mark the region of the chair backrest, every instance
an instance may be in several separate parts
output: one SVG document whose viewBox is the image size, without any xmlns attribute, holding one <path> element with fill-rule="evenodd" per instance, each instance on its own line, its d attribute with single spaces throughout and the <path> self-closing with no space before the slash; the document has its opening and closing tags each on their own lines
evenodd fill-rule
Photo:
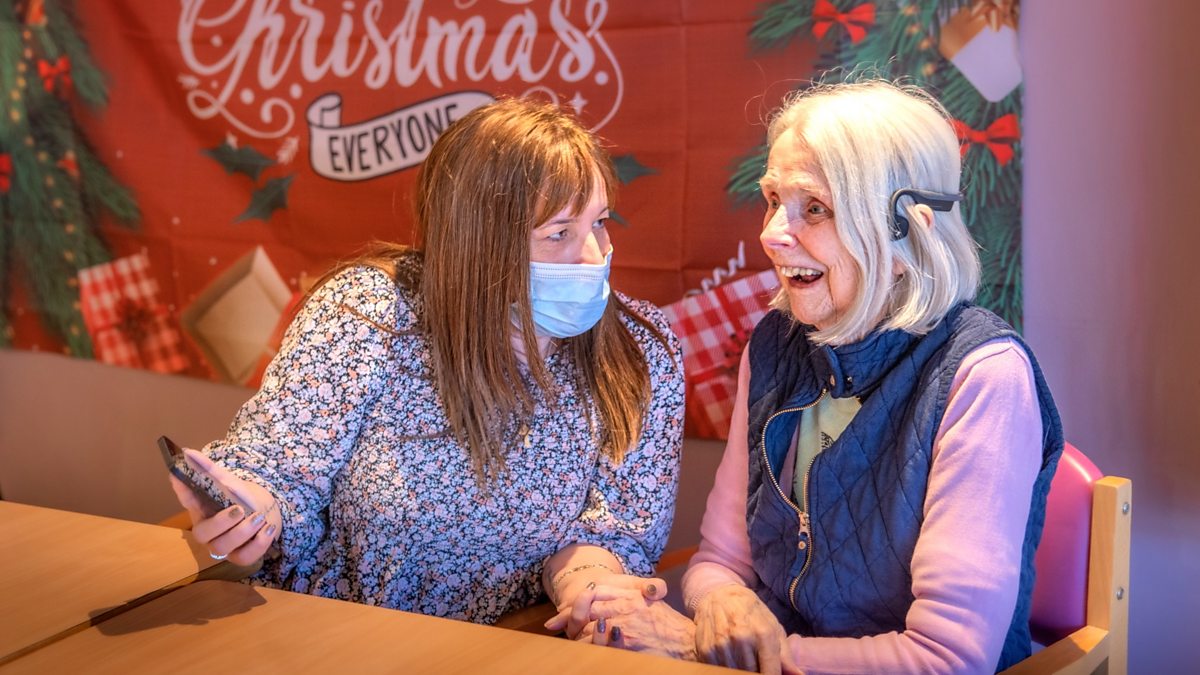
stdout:
<svg viewBox="0 0 1200 675">
<path fill-rule="evenodd" d="M 1043 535 L 1035 557 L 1036 578 L 1033 591 L 1030 626 L 1033 639 L 1042 644 L 1051 644 L 1085 625 L 1093 490 L 1093 483 L 1102 477 L 1100 470 L 1074 446 L 1066 443 L 1048 494 Z"/>
<path fill-rule="evenodd" d="M 1046 646 L 1001 675 L 1092 675 L 1098 671 L 1113 675 L 1127 674 L 1129 560 L 1130 552 L 1132 484 L 1126 477 L 1104 476 L 1077 448 L 1067 444 L 1049 491 L 1044 534 L 1035 559 L 1036 575 L 1030 625 L 1034 639 Z"/>
</svg>

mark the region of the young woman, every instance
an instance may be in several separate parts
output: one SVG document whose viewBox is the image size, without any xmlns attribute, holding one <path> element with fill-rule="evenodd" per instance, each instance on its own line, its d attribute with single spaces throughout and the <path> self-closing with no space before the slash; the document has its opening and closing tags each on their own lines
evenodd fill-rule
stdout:
<svg viewBox="0 0 1200 675">
<path fill-rule="evenodd" d="M 240 410 L 226 438 L 188 456 L 253 499 L 255 513 L 236 507 L 205 514 L 187 489 L 175 482 L 176 493 L 192 515 L 195 535 L 213 554 L 244 565 L 263 560 L 257 581 L 290 590 L 483 623 L 536 601 L 544 593 L 563 606 L 595 582 L 642 588 L 663 548 L 671 524 L 681 442 L 684 382 L 678 341 L 655 306 L 610 291 L 607 279 L 613 249 L 605 226 L 617 181 L 608 155 L 579 123 L 552 106 L 511 98 L 476 109 L 450 126 L 437 141 L 419 174 L 416 197 L 417 248 L 388 245 L 330 274 L 313 293 L 290 328 L 256 395 Z"/>
</svg>

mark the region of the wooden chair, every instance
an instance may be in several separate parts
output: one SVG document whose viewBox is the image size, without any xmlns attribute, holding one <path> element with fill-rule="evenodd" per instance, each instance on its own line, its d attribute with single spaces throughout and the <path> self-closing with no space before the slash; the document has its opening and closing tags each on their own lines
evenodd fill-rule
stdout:
<svg viewBox="0 0 1200 675">
<path fill-rule="evenodd" d="M 1128 610 L 1132 489 L 1130 479 L 1103 475 L 1078 449 L 1067 443 L 1049 491 L 1045 528 L 1035 560 L 1036 576 L 1030 626 L 1034 639 L 1047 646 L 1005 671 L 1003 675 L 1088 675 L 1098 671 L 1112 675 L 1127 675 Z"/>
</svg>

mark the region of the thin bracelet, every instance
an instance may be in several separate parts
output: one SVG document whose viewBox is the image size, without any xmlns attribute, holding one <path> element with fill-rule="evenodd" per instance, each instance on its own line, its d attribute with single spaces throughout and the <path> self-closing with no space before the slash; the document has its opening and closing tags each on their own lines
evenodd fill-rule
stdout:
<svg viewBox="0 0 1200 675">
<path fill-rule="evenodd" d="M 552 593 L 557 594 L 559 586 L 566 577 L 576 572 L 587 569 L 601 567 L 613 574 L 617 574 L 613 569 L 604 563 L 595 562 L 577 566 L 560 573 L 557 579 L 553 580 L 551 584 L 551 589 Z"/>
</svg>

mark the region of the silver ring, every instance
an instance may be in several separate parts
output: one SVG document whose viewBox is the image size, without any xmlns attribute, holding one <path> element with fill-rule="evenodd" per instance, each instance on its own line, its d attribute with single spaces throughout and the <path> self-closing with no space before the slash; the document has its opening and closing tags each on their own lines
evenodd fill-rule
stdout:
<svg viewBox="0 0 1200 675">
<path fill-rule="evenodd" d="M 220 555 L 210 552 L 210 557 L 215 560 L 222 560 L 226 559 L 228 554 Z"/>
</svg>

